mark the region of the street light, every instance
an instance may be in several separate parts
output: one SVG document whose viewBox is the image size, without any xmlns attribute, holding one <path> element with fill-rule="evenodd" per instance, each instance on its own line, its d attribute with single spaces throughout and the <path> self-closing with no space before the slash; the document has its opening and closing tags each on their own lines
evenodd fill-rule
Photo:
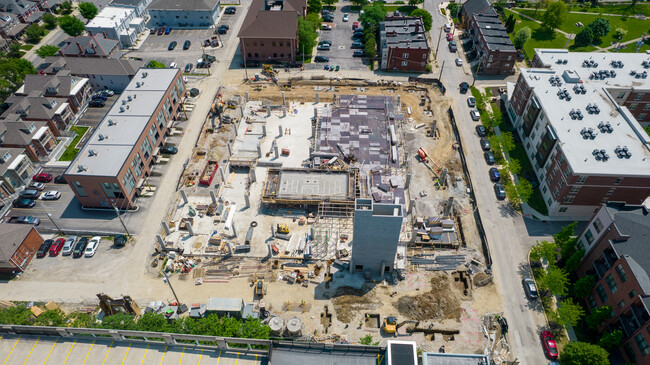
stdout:
<svg viewBox="0 0 650 365">
<path fill-rule="evenodd" d="M 47 213 L 47 215 L 50 220 L 54 225 L 57 229 L 62 236 L 64 234 L 60 227 L 56 224 L 52 217 L 52 215 L 51 213 Z"/>
</svg>

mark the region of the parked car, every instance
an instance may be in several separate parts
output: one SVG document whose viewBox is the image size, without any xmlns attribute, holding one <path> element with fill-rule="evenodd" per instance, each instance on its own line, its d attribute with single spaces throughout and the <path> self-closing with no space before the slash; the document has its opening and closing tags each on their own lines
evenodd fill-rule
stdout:
<svg viewBox="0 0 650 365">
<path fill-rule="evenodd" d="M 89 105 L 91 107 L 104 107 L 105 105 L 105 101 L 101 99 L 90 100 Z"/>
<path fill-rule="evenodd" d="M 99 244 L 101 240 L 101 237 L 97 236 L 95 236 L 90 240 L 85 250 L 85 257 L 90 257 L 94 256 L 98 248 Z"/>
<path fill-rule="evenodd" d="M 453 39 L 453 35 L 449 33 L 447 35 L 446 33 L 446 38 L 448 41 L 452 41 Z"/>
<path fill-rule="evenodd" d="M 364 29 L 361 27 L 359 27 L 355 29 L 354 30 L 353 32 L 354 34 L 359 33 L 363 34 L 364 33 Z"/>
<path fill-rule="evenodd" d="M 235 14 L 236 12 L 236 8 L 232 6 L 230 6 L 225 9 L 224 14 Z"/>
<path fill-rule="evenodd" d="M 171 33 L 172 29 L 172 27 L 169 27 L 169 26 L 165 28 L 165 34 L 167 35 Z"/>
<path fill-rule="evenodd" d="M 486 128 L 482 125 L 481 126 L 480 124 L 475 127 L 477 134 L 479 137 L 483 137 L 487 136 L 487 132 Z"/>
<path fill-rule="evenodd" d="M 248 67 L 258 67 L 260 66 L 260 62 L 256 60 L 246 60 L 245 65 L 244 62 L 242 62 L 239 64 L 243 67 L 245 66 Z"/>
<path fill-rule="evenodd" d="M 184 43 L 183 48 L 183 50 L 185 50 L 189 49 L 191 45 L 191 41 L 190 40 L 186 40 Z"/>
<path fill-rule="evenodd" d="M 109 97 L 114 95 L 116 93 L 112 90 L 107 89 L 103 90 L 102 89 L 102 94 L 109 96 Z"/>
<path fill-rule="evenodd" d="M 330 50 L 330 48 L 331 48 L 329 44 L 321 44 L 317 46 L 317 50 Z"/>
<path fill-rule="evenodd" d="M 229 26 L 225 25 L 222 25 L 217 29 L 217 33 L 220 34 L 227 34 L 228 30 L 229 30 Z"/>
<path fill-rule="evenodd" d="M 178 66 L 177 62 L 171 62 L 169 66 L 169 68 L 177 68 Z"/>
<path fill-rule="evenodd" d="M 35 189 L 27 189 L 20 192 L 19 196 L 20 198 L 36 200 L 40 195 L 40 191 Z"/>
<path fill-rule="evenodd" d="M 94 100 L 102 100 L 106 101 L 108 98 L 108 96 L 101 92 L 97 92 L 97 93 L 92 94 L 91 99 Z"/>
<path fill-rule="evenodd" d="M 503 200 L 506 198 L 506 194 L 504 186 L 500 183 L 496 183 L 495 185 L 494 183 L 494 188 L 495 194 L 498 200 Z"/>
<path fill-rule="evenodd" d="M 359 23 L 357 22 L 353 22 L 352 26 L 352 30 L 356 30 L 359 26 Z"/>
<path fill-rule="evenodd" d="M 65 238 L 57 238 L 52 245 L 49 250 L 49 256 L 57 256 L 61 251 L 65 242 Z"/>
<path fill-rule="evenodd" d="M 534 280 L 531 278 L 523 278 L 522 282 L 526 296 L 530 299 L 534 299 L 538 298 L 538 293 Z"/>
<path fill-rule="evenodd" d="M 83 237 L 79 239 L 79 240 L 76 244 L 73 251 L 73 256 L 74 258 L 78 258 L 82 256 L 84 252 L 89 241 L 87 237 Z"/>
<path fill-rule="evenodd" d="M 480 119 L 480 114 L 477 109 L 471 109 L 470 112 L 471 119 L 474 121 L 479 121 Z"/>
<path fill-rule="evenodd" d="M 15 216 L 17 217 L 13 217 L 9 218 L 8 223 L 21 224 L 31 224 L 37 227 L 40 223 L 40 218 L 31 216 Z"/>
<path fill-rule="evenodd" d="M 321 63 L 325 62 L 329 62 L 329 58 L 328 57 L 320 56 L 315 56 L 314 58 L 314 62 Z"/>
<path fill-rule="evenodd" d="M 495 163 L 495 159 L 493 153 L 490 151 L 485 151 L 484 154 L 484 159 L 485 159 L 487 164 L 490 165 L 496 164 Z"/>
<path fill-rule="evenodd" d="M 154 35 L 156 33 L 157 29 L 155 28 L 151 28 L 150 31 L 150 35 Z"/>
<path fill-rule="evenodd" d="M 22 198 L 18 198 L 13 201 L 12 206 L 16 208 L 31 208 L 35 206 L 35 201 L 31 199 Z"/>
<path fill-rule="evenodd" d="M 455 60 L 455 64 L 460 67 L 461 65 L 462 67 L 463 62 L 461 58 L 456 58 Z"/>
<path fill-rule="evenodd" d="M 74 247 L 77 242 L 78 238 L 77 236 L 71 236 L 66 239 L 66 240 L 63 247 L 62 252 L 61 252 L 63 256 L 67 256 L 72 254 Z"/>
<path fill-rule="evenodd" d="M 51 174 L 45 173 L 40 173 L 33 176 L 33 181 L 39 182 L 48 183 L 51 181 L 52 181 L 53 177 Z"/>
<path fill-rule="evenodd" d="M 467 98 L 467 102 L 468 106 L 472 108 L 476 106 L 476 99 L 472 96 L 471 96 Z"/>
<path fill-rule="evenodd" d="M 489 151 L 491 148 L 490 144 L 487 138 L 481 138 L 480 141 L 481 148 L 485 151 Z"/>
<path fill-rule="evenodd" d="M 166 145 L 166 146 L 161 147 L 160 152 L 162 152 L 164 154 L 176 154 L 178 151 L 177 147 L 171 146 Z"/>
<path fill-rule="evenodd" d="M 449 24 L 444 24 L 444 31 L 448 33 L 451 31 L 451 25 Z"/>
<path fill-rule="evenodd" d="M 346 13 L 344 13 L 343 16 L 342 20 L 344 21 L 342 22 L 348 22 L 349 20 L 349 15 Z"/>
<path fill-rule="evenodd" d="M 160 27 L 159 29 L 158 27 L 157 35 L 163 35 L 165 32 L 165 27 Z"/>
<path fill-rule="evenodd" d="M 355 50 L 353 53 L 353 57 L 365 57 L 365 55 L 366 55 L 364 50 Z"/>
<path fill-rule="evenodd" d="M 322 30 L 332 30 L 332 26 L 328 24 L 322 24 L 321 29 Z"/>
<path fill-rule="evenodd" d="M 362 42 L 358 41 L 354 41 L 351 46 L 351 49 L 361 49 L 365 48 L 364 44 Z"/>
<path fill-rule="evenodd" d="M 466 82 L 461 82 L 459 85 L 461 95 L 462 94 L 468 93 L 467 92 L 469 88 L 469 84 Z"/>
<path fill-rule="evenodd" d="M 189 91 L 189 93 L 191 97 L 195 97 L 199 95 L 200 94 L 200 90 L 197 88 L 191 88 Z"/>
<path fill-rule="evenodd" d="M 328 40 L 322 40 L 320 41 L 319 41 L 318 45 L 321 45 L 326 44 L 330 46 L 332 46 L 332 41 Z"/>
<path fill-rule="evenodd" d="M 29 184 L 27 188 L 41 191 L 43 190 L 45 186 L 44 183 L 40 182 L 33 182 Z"/>
<path fill-rule="evenodd" d="M 541 334 L 542 341 L 546 356 L 551 359 L 558 359 L 558 350 L 556 342 L 551 332 L 547 331 L 543 331 Z"/>
<path fill-rule="evenodd" d="M 177 41 L 173 41 L 169 43 L 168 49 L 169 51 L 174 50 L 177 45 Z"/>
<path fill-rule="evenodd" d="M 448 44 L 449 50 L 452 52 L 456 52 L 457 50 L 457 43 L 454 41 L 450 41 Z"/>
<path fill-rule="evenodd" d="M 493 167 L 489 169 L 489 176 L 491 180 L 492 181 L 496 182 L 500 180 L 500 174 L 497 168 L 495 167 Z"/>
<path fill-rule="evenodd" d="M 40 245 L 38 250 L 36 254 L 37 258 L 41 258 L 46 256 L 50 248 L 54 241 L 51 239 L 47 239 Z"/>
<path fill-rule="evenodd" d="M 58 200 L 61 196 L 61 192 L 54 190 L 49 190 L 51 191 L 47 191 L 42 197 L 43 200 Z"/>
<path fill-rule="evenodd" d="M 185 67 L 185 72 L 187 73 L 191 72 L 193 68 L 193 64 L 192 63 L 188 63 Z"/>
</svg>

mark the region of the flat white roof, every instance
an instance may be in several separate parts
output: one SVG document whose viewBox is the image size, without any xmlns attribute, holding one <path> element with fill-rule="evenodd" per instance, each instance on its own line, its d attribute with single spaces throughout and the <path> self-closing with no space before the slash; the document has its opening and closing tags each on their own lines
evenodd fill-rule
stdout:
<svg viewBox="0 0 650 365">
<path fill-rule="evenodd" d="M 86 28 L 116 28 L 115 23 L 121 25 L 127 17 L 128 17 L 135 11 L 130 8 L 106 6 L 88 23 L 86 24 Z"/>
<path fill-rule="evenodd" d="M 143 133 L 149 133 L 145 129 L 158 105 L 162 102 L 166 91 L 171 85 L 180 70 L 171 68 L 159 69 L 151 69 L 141 68 L 105 116 L 67 170 L 65 175 L 102 176 L 117 176 L 138 141 Z"/>
<path fill-rule="evenodd" d="M 648 79 L 637 78 L 629 74 L 631 70 L 637 69 L 643 71 L 642 61 L 650 58 L 648 54 L 608 54 L 570 53 L 565 50 L 538 50 L 538 55 L 550 69 L 522 69 L 520 73 L 534 93 L 541 106 L 573 172 L 584 175 L 650 176 L 650 138 L 627 109 L 618 105 L 607 90 L 612 87 L 621 88 L 641 87 L 645 88 L 649 86 Z M 610 157 L 605 161 L 596 159 L 595 150 L 604 151 Z M 600 69 L 609 72 L 607 77 L 590 78 L 593 72 L 600 73 Z M 621 158 L 616 150 L 626 147 L 631 156 Z M 624 69 L 612 67 L 611 61 L 617 61 L 623 59 Z M 587 67 L 583 67 L 583 62 L 590 59 L 598 59 L 597 66 L 591 64 Z M 593 132 L 594 138 L 584 137 L 584 131 Z M 570 114 L 580 111 L 581 116 Z M 567 62 L 555 63 L 559 60 L 568 60 Z M 598 107 L 598 112 L 594 111 L 593 106 Z M 591 105 L 592 113 L 587 109 Z M 570 101 L 565 95 L 570 95 Z M 562 98 L 557 94 L 563 94 Z"/>
</svg>

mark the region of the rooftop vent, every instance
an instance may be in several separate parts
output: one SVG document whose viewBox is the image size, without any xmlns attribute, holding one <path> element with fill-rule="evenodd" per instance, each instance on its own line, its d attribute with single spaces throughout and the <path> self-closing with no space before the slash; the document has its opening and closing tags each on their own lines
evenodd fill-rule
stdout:
<svg viewBox="0 0 650 365">
<path fill-rule="evenodd" d="M 125 105 L 127 102 L 127 100 L 123 99 L 122 100 L 122 105 Z"/>
<path fill-rule="evenodd" d="M 551 76 L 549 79 L 550 84 L 553 86 L 558 86 L 558 87 L 562 85 L 562 82 L 559 76 Z"/>
<path fill-rule="evenodd" d="M 622 148 L 619 146 L 617 146 L 615 150 L 615 152 L 620 159 L 625 158 L 625 159 L 629 159 L 631 156 L 632 155 L 629 151 L 627 146 L 623 146 Z"/>
<path fill-rule="evenodd" d="M 558 95 L 560 99 L 565 99 L 568 101 L 570 101 L 572 97 L 571 96 L 568 92 L 569 91 L 565 88 L 566 89 L 560 89 L 557 94 Z"/>
<path fill-rule="evenodd" d="M 141 86 L 141 82 L 137 81 L 136 84 L 136 88 L 142 87 Z"/>
<path fill-rule="evenodd" d="M 596 68 L 598 67 L 598 63 L 593 60 L 594 59 L 588 60 L 590 59 L 585 59 L 583 62 L 582 67 L 587 68 Z"/>
<path fill-rule="evenodd" d="M 580 80 L 580 78 L 576 71 L 570 70 L 565 70 L 562 75 L 566 83 L 578 83 Z"/>
<path fill-rule="evenodd" d="M 569 116 L 570 114 L 572 120 L 577 120 L 575 119 L 581 120 L 583 119 L 583 115 L 580 109 L 574 110 L 576 109 L 572 109 L 569 113 Z"/>
<path fill-rule="evenodd" d="M 109 137 L 102 134 L 99 134 L 98 137 L 99 140 L 101 141 L 108 138 Z"/>
<path fill-rule="evenodd" d="M 594 149 L 592 152 L 592 156 L 593 154 L 596 159 L 596 160 L 605 162 L 606 161 L 608 160 L 610 156 L 608 155 L 604 149 Z"/>
<path fill-rule="evenodd" d="M 623 68 L 624 66 L 623 62 L 619 60 L 617 61 L 611 61 L 611 63 L 610 63 L 613 68 Z"/>
<path fill-rule="evenodd" d="M 588 139 L 592 140 L 595 139 L 598 133 L 596 132 L 594 132 L 593 128 L 583 128 L 580 133 L 583 137 L 584 140 Z"/>
<path fill-rule="evenodd" d="M 601 121 L 598 125 L 598 127 L 602 133 L 611 133 L 613 132 L 613 128 L 611 125 L 611 123 L 607 122 L 606 123 Z"/>
<path fill-rule="evenodd" d="M 87 170 L 87 168 L 86 167 L 82 165 L 79 165 L 77 166 L 78 172 L 82 172 Z"/>
<path fill-rule="evenodd" d="M 589 103 L 586 108 L 587 112 L 590 114 L 598 114 L 600 113 L 600 109 L 599 108 L 595 103 L 593 104 Z"/>
<path fill-rule="evenodd" d="M 646 79 L 647 77 L 647 70 L 644 70 L 643 72 L 633 70 L 629 73 L 637 79 Z"/>
<path fill-rule="evenodd" d="M 131 95 L 128 95 L 127 98 L 128 101 L 132 101 L 133 99 Z"/>
<path fill-rule="evenodd" d="M 576 94 L 586 94 L 586 90 L 585 86 L 581 84 L 582 85 L 574 85 L 573 90 Z"/>
<path fill-rule="evenodd" d="M 97 154 L 97 152 L 95 150 L 91 149 L 87 152 L 89 152 L 89 156 L 96 156 Z"/>
<path fill-rule="evenodd" d="M 117 122 L 113 121 L 112 119 L 108 119 L 108 125 L 110 126 L 117 125 Z"/>
<path fill-rule="evenodd" d="M 122 106 L 120 106 L 120 112 L 124 112 L 125 110 L 126 109 Z"/>
<path fill-rule="evenodd" d="M 642 66 L 647 69 L 648 68 L 650 68 L 650 61 L 646 60 L 645 59 L 642 63 Z"/>
<path fill-rule="evenodd" d="M 142 78 L 146 78 L 148 76 L 148 72 L 143 72 L 142 74 Z"/>
</svg>

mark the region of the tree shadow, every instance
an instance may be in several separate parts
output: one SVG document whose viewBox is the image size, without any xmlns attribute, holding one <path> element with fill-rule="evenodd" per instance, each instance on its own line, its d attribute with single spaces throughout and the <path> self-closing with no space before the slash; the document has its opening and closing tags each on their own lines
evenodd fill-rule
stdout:
<svg viewBox="0 0 650 365">
<path fill-rule="evenodd" d="M 526 297 L 526 292 L 524 288 L 523 279 L 526 278 L 533 278 L 532 267 L 527 263 L 520 263 L 517 268 L 517 272 L 522 279 L 521 286 L 522 293 L 527 299 L 525 306 L 527 309 L 541 313 L 543 312 L 543 308 L 540 298 L 532 299 Z M 538 294 L 540 291 L 538 287 Z"/>
<path fill-rule="evenodd" d="M 517 211 L 513 208 L 511 204 L 506 202 L 502 202 L 498 207 L 501 216 L 503 217 L 510 218 L 514 217 L 518 215 Z"/>
<path fill-rule="evenodd" d="M 532 38 L 538 41 L 551 41 L 555 39 L 557 35 L 556 31 L 552 29 L 548 29 L 544 27 L 540 26 L 540 27 L 532 31 Z"/>
</svg>

